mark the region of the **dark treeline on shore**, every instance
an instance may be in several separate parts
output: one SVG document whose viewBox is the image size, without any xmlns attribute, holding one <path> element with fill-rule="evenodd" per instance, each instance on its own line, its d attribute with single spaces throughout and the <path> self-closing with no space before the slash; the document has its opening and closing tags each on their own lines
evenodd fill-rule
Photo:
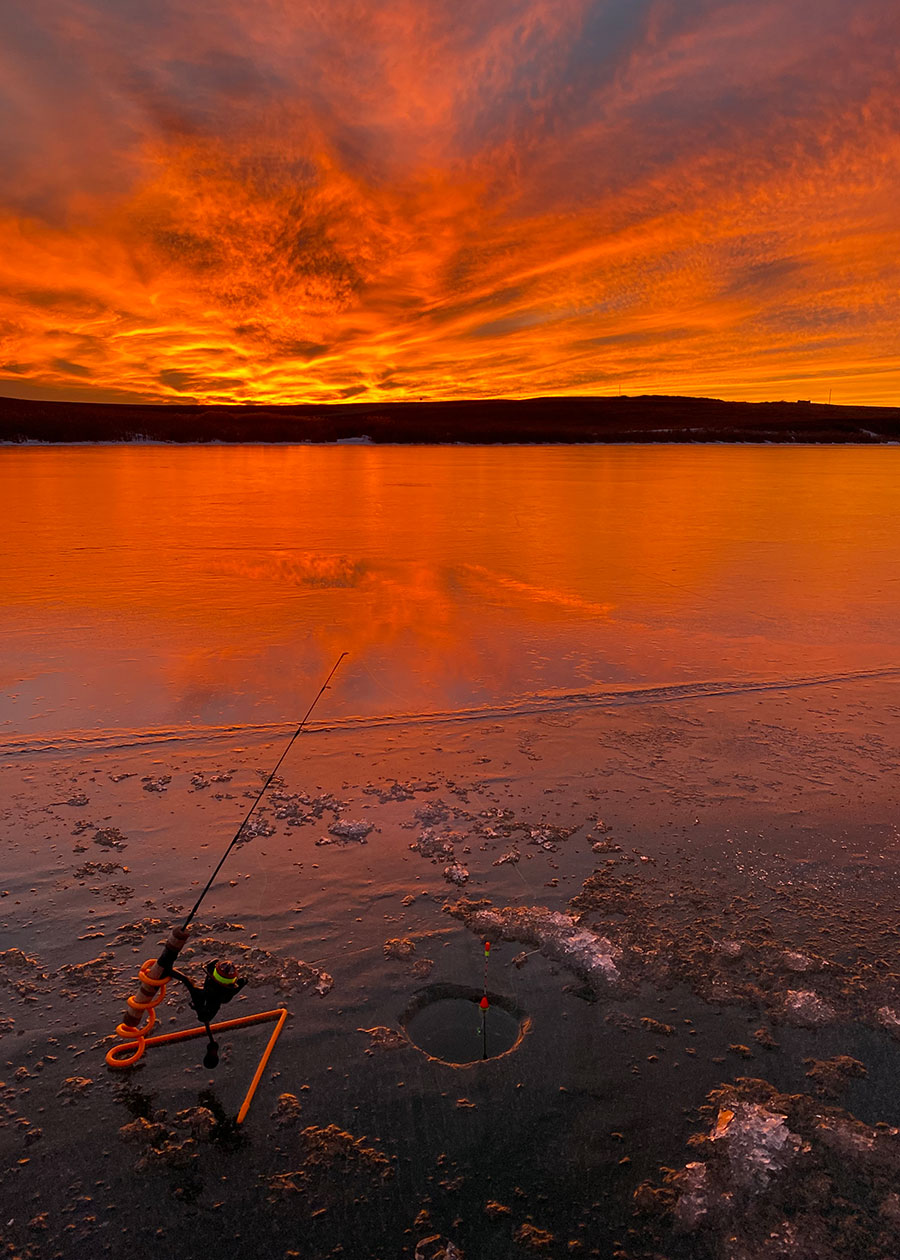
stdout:
<svg viewBox="0 0 900 1260">
<path fill-rule="evenodd" d="M 52 443 L 154 441 L 181 443 L 328 442 L 364 437 L 380 443 L 765 442 L 786 443 L 864 443 L 900 441 L 900 408 L 826 405 L 803 402 L 746 403 L 681 397 L 646 396 L 642 397 L 571 397 L 487 401 L 271 405 L 154 405 L 52 402 L 0 398 L 0 441 Z"/>
</svg>

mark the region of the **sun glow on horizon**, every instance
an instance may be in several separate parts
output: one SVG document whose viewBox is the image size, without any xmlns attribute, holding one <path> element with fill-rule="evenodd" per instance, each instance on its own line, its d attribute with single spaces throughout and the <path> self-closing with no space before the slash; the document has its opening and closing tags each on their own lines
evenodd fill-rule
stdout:
<svg viewBox="0 0 900 1260">
<path fill-rule="evenodd" d="M 833 396 L 833 402 L 900 404 L 900 220 L 900 98 L 896 91 L 896 15 L 888 0 L 840 3 L 629 0 L 503 0 L 488 8 L 437 0 L 241 6 L 227 0 L 191 12 L 165 0 L 148 16 L 110 0 L 60 0 L 51 15 L 24 10 L 8 18 L 0 51 L 0 153 L 6 178 L 0 198 L 0 395 L 97 401 L 326 402 L 581 394 L 688 394 L 752 400 Z"/>
</svg>

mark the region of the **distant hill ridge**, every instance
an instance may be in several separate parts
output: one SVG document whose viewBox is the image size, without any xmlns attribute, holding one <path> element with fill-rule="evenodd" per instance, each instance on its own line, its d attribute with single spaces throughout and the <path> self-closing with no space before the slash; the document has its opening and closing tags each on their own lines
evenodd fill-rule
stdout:
<svg viewBox="0 0 900 1260">
<path fill-rule="evenodd" d="M 0 397 L 0 443 L 45 442 L 52 443 L 158 441 L 178 443 L 241 442 L 291 443 L 344 441 L 365 436 L 377 443 L 564 443 L 665 442 L 872 443 L 900 442 L 900 408 L 781 402 L 753 403 L 671 396 L 565 397 L 518 400 L 274 405 L 236 405 L 136 404 L 34 401 Z"/>
</svg>

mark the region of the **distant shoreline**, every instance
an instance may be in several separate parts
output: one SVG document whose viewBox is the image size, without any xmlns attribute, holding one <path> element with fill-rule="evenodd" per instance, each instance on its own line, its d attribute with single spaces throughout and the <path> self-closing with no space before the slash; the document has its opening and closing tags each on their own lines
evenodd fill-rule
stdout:
<svg viewBox="0 0 900 1260">
<path fill-rule="evenodd" d="M 878 445 L 900 443 L 900 408 L 832 405 L 803 402 L 749 403 L 667 396 L 575 398 L 571 397 L 453 402 L 205 406 L 31 401 L 0 397 L 0 444 L 287 444 L 561 445 L 578 444 L 835 444 Z"/>
</svg>

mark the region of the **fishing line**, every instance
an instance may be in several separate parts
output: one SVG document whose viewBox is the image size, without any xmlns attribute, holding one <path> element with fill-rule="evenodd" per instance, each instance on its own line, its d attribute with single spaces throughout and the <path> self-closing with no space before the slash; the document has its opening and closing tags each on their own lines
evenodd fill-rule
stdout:
<svg viewBox="0 0 900 1260">
<path fill-rule="evenodd" d="M 537 889 L 526 878 L 519 869 L 519 862 L 514 863 L 510 863 L 531 893 L 536 897 L 538 896 Z"/>
<path fill-rule="evenodd" d="M 481 1016 L 482 1059 L 487 1060 L 487 1027 L 486 1023 L 489 1006 L 489 1000 L 487 994 L 488 964 L 490 959 L 491 945 L 490 940 L 485 939 L 483 943 L 484 959 L 483 994 L 479 1004 Z"/>
<path fill-rule="evenodd" d="M 389 686 L 380 678 L 373 674 L 362 658 L 359 662 L 360 667 L 365 671 L 376 685 L 384 692 L 404 704 L 408 702 L 408 697 L 405 697 Z"/>
<path fill-rule="evenodd" d="M 232 849 L 238 841 L 244 828 L 278 771 L 294 743 L 347 653 L 345 650 L 339 657 L 310 705 L 288 744 L 254 800 L 190 912 L 182 925 L 182 931 L 186 930 L 196 914 L 203 900 L 209 891 Z"/>
</svg>

